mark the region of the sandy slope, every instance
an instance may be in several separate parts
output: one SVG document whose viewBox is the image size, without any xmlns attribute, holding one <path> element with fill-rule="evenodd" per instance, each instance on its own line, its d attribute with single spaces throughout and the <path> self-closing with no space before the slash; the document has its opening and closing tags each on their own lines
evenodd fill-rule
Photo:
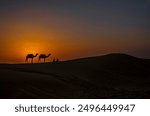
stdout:
<svg viewBox="0 0 150 116">
<path fill-rule="evenodd" d="M 128 55 L 122 54 L 109 54 L 109 55 L 79 59 L 62 62 L 55 63 L 35 64 L 12 64 L 14 65 L 6 64 L 0 64 L 0 89 L 1 93 L 0 97 L 3 98 L 150 98 L 150 65 L 149 60 L 139 59 Z"/>
</svg>

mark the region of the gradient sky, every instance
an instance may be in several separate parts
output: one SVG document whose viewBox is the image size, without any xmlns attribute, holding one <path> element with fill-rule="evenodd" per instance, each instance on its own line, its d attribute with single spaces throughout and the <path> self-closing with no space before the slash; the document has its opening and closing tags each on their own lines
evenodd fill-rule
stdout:
<svg viewBox="0 0 150 116">
<path fill-rule="evenodd" d="M 24 62 L 26 54 L 31 53 L 35 54 L 38 53 L 52 53 L 52 55 L 49 59 L 49 61 L 56 57 L 60 58 L 61 60 L 65 60 L 89 56 L 95 56 L 115 52 L 121 52 L 130 54 L 139 57 L 150 58 L 150 0 L 0 0 L 0 63 L 19 63 Z"/>
</svg>

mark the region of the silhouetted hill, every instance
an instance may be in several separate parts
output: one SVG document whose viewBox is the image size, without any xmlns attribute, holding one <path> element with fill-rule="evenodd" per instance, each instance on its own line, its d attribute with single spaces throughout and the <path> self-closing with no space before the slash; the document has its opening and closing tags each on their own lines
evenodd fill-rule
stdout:
<svg viewBox="0 0 150 116">
<path fill-rule="evenodd" d="M 149 59 L 143 59 L 137 58 L 126 54 L 122 54 L 111 54 L 100 56 L 93 57 L 83 58 L 72 60 L 62 62 L 38 64 L 16 64 L 12 65 L 6 64 L 0 65 L 0 85 L 2 93 L 1 98 L 150 98 L 150 64 Z"/>
<path fill-rule="evenodd" d="M 56 64 L 56 68 L 55 66 L 56 69 L 61 67 L 64 72 L 66 71 L 71 72 L 77 75 L 78 74 L 82 77 L 87 80 L 90 79 L 90 81 L 96 81 L 94 82 L 101 83 L 99 82 L 103 81 L 103 83 L 109 84 L 109 86 L 113 85 L 124 84 L 132 84 L 134 81 L 134 83 L 138 81 L 139 82 L 143 81 L 143 79 L 145 80 L 150 79 L 147 77 L 150 77 L 150 66 L 144 59 L 140 59 L 129 55 L 123 54 L 111 54 L 107 55 L 94 57 L 85 58 L 74 60 L 69 61 L 60 63 L 60 64 Z M 57 67 L 57 65 L 59 65 L 59 67 Z"/>
</svg>

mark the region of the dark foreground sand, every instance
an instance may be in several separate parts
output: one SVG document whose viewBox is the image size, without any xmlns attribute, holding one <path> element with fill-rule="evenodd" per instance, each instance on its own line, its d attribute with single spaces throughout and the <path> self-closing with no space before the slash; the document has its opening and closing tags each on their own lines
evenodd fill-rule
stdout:
<svg viewBox="0 0 150 116">
<path fill-rule="evenodd" d="M 59 98 L 150 98 L 150 60 L 136 58 L 128 55 L 122 54 L 109 54 L 109 55 L 73 60 L 62 62 L 55 63 L 35 64 L 0 64 L 0 98 L 54 98 L 52 99 Z"/>
</svg>

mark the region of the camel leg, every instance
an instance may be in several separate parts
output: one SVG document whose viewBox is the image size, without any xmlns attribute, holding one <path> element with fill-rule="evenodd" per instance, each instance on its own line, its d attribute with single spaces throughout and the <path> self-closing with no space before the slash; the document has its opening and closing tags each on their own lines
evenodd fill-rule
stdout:
<svg viewBox="0 0 150 116">
<path fill-rule="evenodd" d="M 26 58 L 25 62 L 27 62 L 29 60 Z"/>
<path fill-rule="evenodd" d="M 33 59 L 31 59 L 31 63 L 33 63 Z"/>
<path fill-rule="evenodd" d="M 29 58 L 26 58 L 26 62 L 30 61 L 29 60 Z"/>
</svg>

